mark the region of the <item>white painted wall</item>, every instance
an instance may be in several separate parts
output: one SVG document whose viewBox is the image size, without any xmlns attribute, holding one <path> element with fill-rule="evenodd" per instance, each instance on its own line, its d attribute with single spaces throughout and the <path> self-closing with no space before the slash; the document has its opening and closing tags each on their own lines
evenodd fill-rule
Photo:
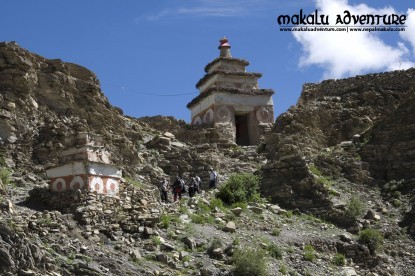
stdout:
<svg viewBox="0 0 415 276">
<path fill-rule="evenodd" d="M 55 178 L 65 176 L 86 174 L 87 170 L 86 169 L 83 162 L 71 162 L 73 163 L 66 164 L 61 166 L 46 170 L 47 176 L 50 178 Z"/>
<path fill-rule="evenodd" d="M 90 174 L 94 175 L 107 176 L 117 178 L 122 178 L 122 171 L 115 167 L 111 165 L 98 163 L 88 162 L 72 162 L 67 164 L 47 170 L 46 171 L 48 178 L 54 178 L 72 175 Z"/>
<path fill-rule="evenodd" d="M 209 96 L 201 101 L 196 105 L 190 109 L 191 111 L 191 119 L 195 118 L 199 114 L 204 111 L 209 107 L 214 104 L 223 104 L 231 106 L 234 108 L 235 112 L 239 112 L 244 113 L 248 112 L 253 111 L 256 106 L 262 106 L 273 105 L 273 101 L 271 96 L 267 95 L 246 95 L 236 94 L 218 93 L 214 93 Z"/>
<path fill-rule="evenodd" d="M 121 170 L 120 170 L 114 166 L 108 165 L 109 164 L 93 163 L 88 163 L 89 167 L 89 173 L 93 175 L 108 176 L 116 178 L 120 178 L 122 177 L 122 173 Z"/>
</svg>

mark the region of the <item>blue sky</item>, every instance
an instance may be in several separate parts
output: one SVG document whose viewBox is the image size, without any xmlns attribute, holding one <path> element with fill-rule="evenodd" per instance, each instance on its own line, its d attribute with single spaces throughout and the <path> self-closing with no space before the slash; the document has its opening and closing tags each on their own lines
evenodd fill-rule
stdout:
<svg viewBox="0 0 415 276">
<path fill-rule="evenodd" d="M 159 115 L 166 115 L 189 121 L 190 113 L 185 106 L 199 92 L 194 86 L 204 74 L 204 66 L 219 55 L 218 47 L 220 38 L 226 36 L 232 46 L 231 51 L 234 57 L 247 59 L 250 63 L 248 71 L 264 73 L 259 83 L 261 88 L 270 88 L 276 91 L 274 96 L 275 114 L 280 114 L 296 103 L 304 83 L 321 81 L 326 78 L 339 78 L 361 74 L 414 67 L 415 59 L 415 1 L 372 0 L 368 1 L 344 0 L 290 1 L 268 0 L 140 0 L 107 1 L 99 0 L 77 0 L 67 1 L 45 0 L 15 0 L 11 1 L 1 0 L 0 41 L 15 41 L 22 47 L 50 59 L 58 58 L 85 66 L 94 72 L 100 80 L 102 89 L 112 104 L 122 108 L 125 114 L 136 117 Z M 294 15 L 301 9 L 308 13 L 317 9 L 333 18 L 337 12 L 346 8 L 357 13 L 388 13 L 411 14 L 406 32 L 386 32 L 352 34 L 348 33 L 309 32 L 293 33 L 279 31 L 277 17 L 282 14 Z"/>
</svg>

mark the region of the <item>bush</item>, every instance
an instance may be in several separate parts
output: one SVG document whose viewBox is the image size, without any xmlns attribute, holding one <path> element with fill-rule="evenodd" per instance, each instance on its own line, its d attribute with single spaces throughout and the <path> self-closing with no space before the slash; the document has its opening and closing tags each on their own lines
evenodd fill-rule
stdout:
<svg viewBox="0 0 415 276">
<path fill-rule="evenodd" d="M 315 255 L 315 251 L 313 246 L 309 244 L 304 247 L 304 254 L 303 256 L 306 261 L 308 261 L 313 262 L 316 257 Z"/>
<path fill-rule="evenodd" d="M 215 209 L 215 207 L 219 208 L 221 210 L 225 210 L 225 206 L 224 208 L 223 203 L 221 199 L 219 198 L 214 198 L 210 200 L 209 205 L 210 209 L 213 210 Z"/>
<path fill-rule="evenodd" d="M 220 187 L 219 191 L 216 196 L 229 205 L 239 202 L 248 202 L 257 201 L 260 199 L 259 190 L 259 177 L 252 174 L 245 173 L 243 174 L 235 174 L 231 175 L 229 179 Z"/>
<path fill-rule="evenodd" d="M 346 207 L 345 215 L 350 218 L 355 219 L 363 213 L 363 208 L 364 208 L 363 204 L 359 198 L 355 196 L 353 196 L 350 200 Z"/>
<path fill-rule="evenodd" d="M 156 246 L 161 244 L 162 242 L 159 236 L 153 236 L 152 235 L 151 240 L 154 246 L 155 244 Z"/>
<path fill-rule="evenodd" d="M 333 258 L 333 264 L 337 265 L 338 266 L 342 266 L 346 264 L 346 260 L 345 255 L 340 253 L 336 253 L 334 257 Z"/>
<path fill-rule="evenodd" d="M 233 262 L 235 266 L 233 271 L 234 275 L 250 275 L 263 276 L 267 275 L 267 269 L 266 271 L 267 264 L 264 251 L 246 248 L 242 249 L 236 250 L 233 256 Z"/>
<path fill-rule="evenodd" d="M 213 224 L 215 219 L 208 214 L 192 214 L 190 217 L 192 221 L 193 222 L 197 224 L 204 224 L 208 223 L 209 224 Z"/>
<path fill-rule="evenodd" d="M 271 235 L 275 236 L 279 236 L 281 232 L 281 229 L 277 228 L 273 228 L 271 234 Z"/>
<path fill-rule="evenodd" d="M 169 214 L 165 213 L 160 216 L 160 221 L 161 227 L 167 229 L 170 225 L 170 224 L 172 221 L 172 216 Z"/>
<path fill-rule="evenodd" d="M 279 272 L 284 275 L 286 275 L 288 272 L 288 270 L 285 264 L 281 264 L 279 268 Z"/>
<path fill-rule="evenodd" d="M 403 204 L 402 203 L 398 198 L 397 200 L 396 198 L 392 200 L 392 205 L 395 207 L 399 207 Z"/>
<path fill-rule="evenodd" d="M 363 230 L 359 232 L 359 241 L 367 245 L 371 251 L 376 251 L 382 248 L 383 246 L 384 238 L 382 233 L 375 229 L 368 228 Z"/>
<path fill-rule="evenodd" d="M 231 208 L 235 208 L 239 207 L 245 210 L 247 209 L 248 205 L 246 202 L 238 202 L 231 204 L 230 208 L 231 206 Z"/>
<path fill-rule="evenodd" d="M 283 252 L 281 248 L 275 244 L 269 244 L 266 249 L 273 258 L 278 259 L 282 259 L 283 256 Z"/>
<path fill-rule="evenodd" d="M 1 168 L 0 171 L 0 179 L 4 186 L 5 185 L 9 185 L 11 181 L 11 173 L 8 169 L 4 168 Z"/>
</svg>

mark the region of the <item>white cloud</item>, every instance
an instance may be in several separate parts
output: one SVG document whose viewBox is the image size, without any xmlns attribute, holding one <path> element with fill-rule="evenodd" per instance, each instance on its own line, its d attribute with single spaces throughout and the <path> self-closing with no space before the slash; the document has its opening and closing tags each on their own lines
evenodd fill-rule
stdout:
<svg viewBox="0 0 415 276">
<path fill-rule="evenodd" d="M 304 32 L 293 32 L 295 39 L 302 44 L 303 54 L 300 60 L 300 66 L 318 65 L 324 69 L 324 78 L 337 78 L 359 74 L 374 71 L 406 69 L 415 65 L 409 51 L 403 42 L 397 43 L 393 46 L 389 45 L 380 37 L 378 32 L 315 32 L 308 31 Z M 353 5 L 349 5 L 347 0 L 317 0 L 316 4 L 320 14 L 329 15 L 330 21 L 330 25 L 335 25 L 336 21 L 336 14 L 342 14 L 346 9 L 352 14 L 386 14 L 397 13 L 393 8 L 389 7 L 379 9 L 371 8 L 365 4 Z M 415 22 L 412 28 L 408 28 L 406 32 L 410 33 L 406 39 L 411 41 L 415 47 Z"/>
<path fill-rule="evenodd" d="M 191 1 L 185 6 L 166 9 L 152 14 L 142 15 L 134 19 L 135 22 L 139 22 L 141 20 L 155 21 L 166 17 L 185 16 L 212 17 L 231 17 L 247 15 L 251 9 L 254 4 L 250 1 L 246 0 L 242 1 L 242 0 L 237 1 L 235 0 L 194 0 L 196 1 Z M 258 2 L 267 1 L 269 0 L 256 0 L 258 5 Z"/>
<path fill-rule="evenodd" d="M 413 54 L 415 55 L 415 10 L 413 9 L 408 9 L 407 14 L 406 26 L 408 26 L 406 31 L 405 32 L 401 32 L 400 35 L 403 39 L 407 40 L 412 46 L 413 50 Z"/>
<path fill-rule="evenodd" d="M 177 14 L 188 15 L 210 16 L 228 17 L 233 16 L 239 16 L 243 15 L 245 12 L 244 8 L 238 7 L 194 7 L 192 8 L 181 8 L 177 10 Z"/>
</svg>

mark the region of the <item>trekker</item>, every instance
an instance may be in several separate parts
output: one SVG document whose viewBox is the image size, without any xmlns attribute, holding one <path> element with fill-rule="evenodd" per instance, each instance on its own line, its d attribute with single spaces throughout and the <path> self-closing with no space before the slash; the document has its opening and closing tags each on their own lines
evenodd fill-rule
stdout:
<svg viewBox="0 0 415 276">
<path fill-rule="evenodd" d="M 188 185 L 189 197 L 193 197 L 195 195 L 197 188 L 197 183 L 196 176 L 197 175 L 193 174 L 188 181 L 189 184 Z"/>
<path fill-rule="evenodd" d="M 201 190 L 202 181 L 200 177 L 195 174 L 194 175 L 196 180 L 196 184 L 195 191 L 196 192 L 200 194 L 201 193 L 200 189 Z"/>
<path fill-rule="evenodd" d="M 166 202 L 168 202 L 168 198 L 167 194 L 168 188 L 168 181 L 165 177 L 161 182 L 159 188 L 161 195 L 161 201 Z"/>
<path fill-rule="evenodd" d="M 181 176 L 177 176 L 175 182 L 173 184 L 173 188 L 174 202 L 178 201 L 177 200 L 178 197 L 179 199 L 180 200 L 181 200 L 182 194 L 182 190 L 184 189 L 184 185 L 183 180 L 179 177 Z"/>
<path fill-rule="evenodd" d="M 210 180 L 209 187 L 211 189 L 215 189 L 217 185 L 217 180 L 218 176 L 217 172 L 215 172 L 211 167 L 209 175 L 210 176 Z"/>
</svg>

